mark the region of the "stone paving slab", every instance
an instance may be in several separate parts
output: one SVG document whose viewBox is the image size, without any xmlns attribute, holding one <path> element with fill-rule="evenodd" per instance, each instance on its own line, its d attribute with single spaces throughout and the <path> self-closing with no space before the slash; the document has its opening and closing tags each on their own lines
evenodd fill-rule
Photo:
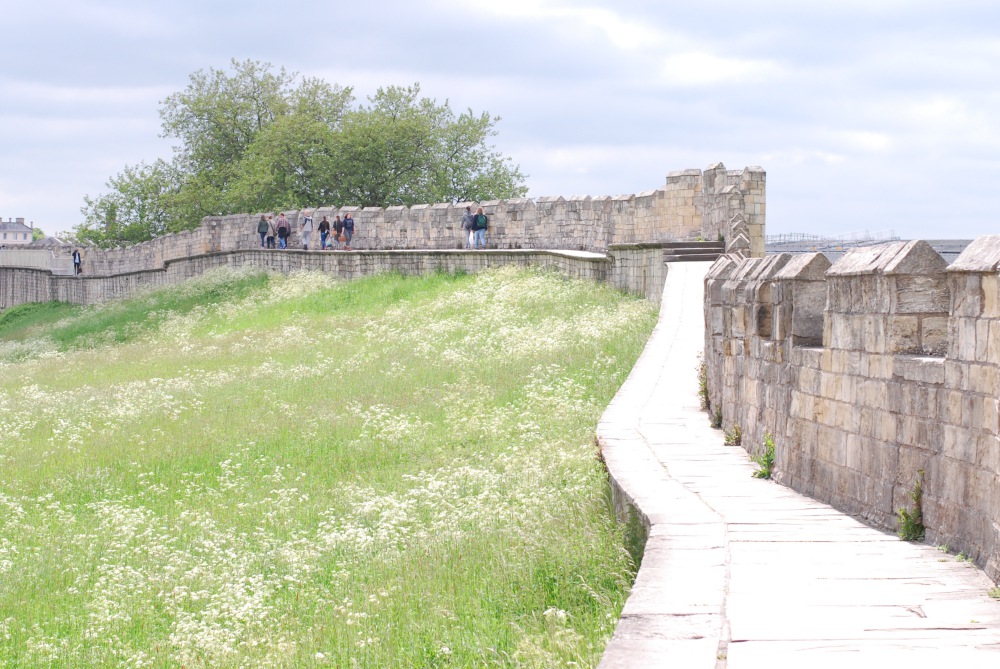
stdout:
<svg viewBox="0 0 1000 669">
<path fill-rule="evenodd" d="M 634 504 L 647 525 L 648 537 L 641 568 L 600 668 L 664 667 L 702 669 L 920 667 L 1000 667 L 1000 603 L 986 595 L 993 584 L 981 570 L 931 546 L 908 543 L 782 486 L 751 477 L 755 467 L 742 448 L 724 445 L 721 431 L 711 429 L 697 399 L 696 359 L 703 346 L 702 292 L 708 263 L 669 264 L 659 323 L 635 369 L 602 418 L 597 435 L 617 496 Z"/>
</svg>

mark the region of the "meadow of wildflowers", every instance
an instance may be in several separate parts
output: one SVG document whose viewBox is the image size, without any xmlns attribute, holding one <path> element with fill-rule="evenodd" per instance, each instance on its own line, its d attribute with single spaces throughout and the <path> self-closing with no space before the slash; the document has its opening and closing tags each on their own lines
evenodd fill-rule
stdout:
<svg viewBox="0 0 1000 669">
<path fill-rule="evenodd" d="M 376 277 L 345 283 L 314 272 L 283 276 L 225 271 L 125 302 L 85 308 L 43 304 L 0 312 L 0 666 L 33 667 L 580 667 L 596 665 L 627 594 L 633 571 L 621 530 L 610 513 L 606 479 L 596 458 L 593 433 L 598 417 L 631 368 L 655 323 L 655 308 L 641 300 L 548 272 L 504 269 L 474 276 Z"/>
</svg>

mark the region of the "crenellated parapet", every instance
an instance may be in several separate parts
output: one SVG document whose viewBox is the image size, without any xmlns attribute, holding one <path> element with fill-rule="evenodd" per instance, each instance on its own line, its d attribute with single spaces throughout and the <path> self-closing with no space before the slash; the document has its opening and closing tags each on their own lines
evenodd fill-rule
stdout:
<svg viewBox="0 0 1000 669">
<path fill-rule="evenodd" d="M 770 433 L 777 447 L 777 476 L 781 482 L 888 529 L 895 529 L 898 509 L 912 507 L 910 496 L 918 480 L 922 480 L 922 511 L 929 541 L 945 544 L 975 558 L 995 580 L 1000 573 L 1000 414 L 1000 235 L 978 238 L 951 266 L 924 241 L 900 242 L 851 250 L 833 264 L 821 254 L 759 258 L 722 257 L 710 269 L 705 283 L 706 371 L 711 410 L 720 412 L 724 429 L 739 424 L 747 450 L 755 450 Z"/>
<path fill-rule="evenodd" d="M 576 195 L 455 203 L 438 203 L 386 207 L 318 206 L 311 209 L 315 223 L 351 212 L 356 226 L 352 247 L 358 250 L 462 250 L 466 240 L 460 223 L 466 206 L 482 206 L 490 219 L 489 249 L 573 250 L 604 253 L 613 245 L 645 244 L 729 237 L 734 216 L 747 223 L 742 229 L 747 241 L 746 255 L 763 255 L 765 191 L 765 172 L 757 166 L 731 172 L 718 162 L 704 171 L 697 169 L 669 173 L 663 187 L 634 194 L 613 196 Z M 258 249 L 261 241 L 256 231 L 261 212 L 207 217 L 197 229 L 122 248 L 108 250 L 85 248 L 84 270 L 92 277 L 163 268 L 167 262 L 204 254 Z M 284 210 L 293 230 L 288 246 L 301 249 L 299 228 L 304 212 Z M 318 247 L 318 234 L 313 235 L 313 248 Z M 279 212 L 265 212 L 276 219 Z M 0 266 L 11 266 L 3 258 Z"/>
</svg>

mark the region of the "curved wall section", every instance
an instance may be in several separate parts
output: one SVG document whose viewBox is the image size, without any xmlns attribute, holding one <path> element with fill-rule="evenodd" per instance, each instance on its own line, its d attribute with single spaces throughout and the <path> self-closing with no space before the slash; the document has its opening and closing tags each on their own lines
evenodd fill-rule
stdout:
<svg viewBox="0 0 1000 669">
<path fill-rule="evenodd" d="M 834 264 L 820 254 L 745 259 L 719 258 L 705 280 L 705 359 L 712 412 L 719 412 L 724 430 L 740 425 L 747 450 L 757 449 L 769 433 L 776 444 L 778 481 L 886 529 L 895 530 L 899 508 L 913 509 L 911 495 L 921 479 L 921 506 L 927 541 L 971 556 L 996 581 L 1000 575 L 1000 234 L 977 238 L 950 267 L 925 241 L 899 242 L 851 250 Z"/>
</svg>

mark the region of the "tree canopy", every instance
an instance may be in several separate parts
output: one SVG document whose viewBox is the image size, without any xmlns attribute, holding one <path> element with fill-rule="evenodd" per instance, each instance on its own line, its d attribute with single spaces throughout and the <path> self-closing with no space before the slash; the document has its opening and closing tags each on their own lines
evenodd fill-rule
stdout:
<svg viewBox="0 0 1000 669">
<path fill-rule="evenodd" d="M 388 206 L 519 197 L 526 194 L 525 177 L 518 166 L 489 143 L 501 118 L 470 109 L 458 114 L 449 105 L 420 95 L 420 85 L 382 87 L 364 103 L 356 102 L 351 88 L 287 72 L 265 62 L 232 60 L 230 71 L 213 69 L 192 73 L 187 88 L 161 101 L 162 136 L 177 140 L 172 159 L 128 166 L 106 182 L 108 192 L 84 199 L 84 222 L 76 227 L 77 236 L 103 246 L 133 243 L 198 226 L 204 216 L 332 205 Z"/>
</svg>

